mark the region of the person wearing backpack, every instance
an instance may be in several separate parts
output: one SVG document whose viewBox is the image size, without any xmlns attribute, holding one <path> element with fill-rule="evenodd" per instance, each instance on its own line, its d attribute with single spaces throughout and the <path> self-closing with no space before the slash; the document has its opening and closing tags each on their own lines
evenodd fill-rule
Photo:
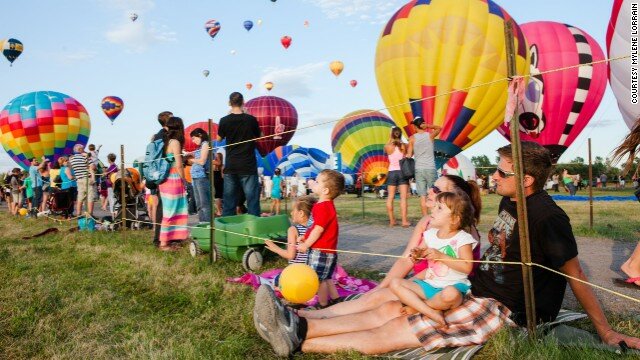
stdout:
<svg viewBox="0 0 640 360">
<path fill-rule="evenodd" d="M 211 199 L 209 175 L 210 168 L 208 155 L 209 153 L 209 136 L 203 129 L 197 128 L 190 132 L 191 141 L 199 148 L 194 153 L 193 162 L 191 166 L 190 172 L 192 179 L 193 192 L 196 203 L 197 211 L 200 223 L 205 223 L 210 221 L 211 207 Z"/>
<path fill-rule="evenodd" d="M 177 117 L 170 117 L 166 123 L 166 132 L 163 139 L 164 143 L 164 156 L 171 165 L 166 179 L 158 185 L 163 210 L 163 214 L 159 238 L 160 244 L 159 248 L 164 251 L 172 251 L 177 249 L 172 245 L 181 244 L 188 236 L 187 224 L 188 220 L 185 180 L 182 155 L 181 155 L 184 142 L 184 126 L 181 118 Z"/>
<path fill-rule="evenodd" d="M 218 141 L 226 140 L 226 155 L 224 167 L 224 173 L 223 216 L 235 215 L 238 202 L 238 195 L 241 191 L 247 200 L 248 213 L 260 217 L 260 189 L 258 179 L 257 165 L 255 153 L 256 147 L 256 140 L 261 134 L 257 119 L 252 115 L 244 113 L 243 109 L 244 101 L 242 94 L 234 91 L 229 97 L 230 113 L 220 120 L 218 131 Z"/>
<path fill-rule="evenodd" d="M 157 185 L 153 184 L 150 182 L 146 182 L 146 186 L 150 191 L 150 199 L 157 200 L 155 203 L 155 210 L 156 208 L 155 217 L 156 221 L 161 220 L 163 216 L 161 198 L 158 193 Z M 160 131 L 152 136 L 151 141 L 161 140 L 164 136 L 167 131 L 166 128 L 166 123 L 169 118 L 173 117 L 173 113 L 169 111 L 164 111 L 158 114 L 158 121 L 161 127 Z M 158 247 L 160 243 L 160 227 L 158 223 L 154 223 L 154 235 L 153 244 Z"/>
</svg>

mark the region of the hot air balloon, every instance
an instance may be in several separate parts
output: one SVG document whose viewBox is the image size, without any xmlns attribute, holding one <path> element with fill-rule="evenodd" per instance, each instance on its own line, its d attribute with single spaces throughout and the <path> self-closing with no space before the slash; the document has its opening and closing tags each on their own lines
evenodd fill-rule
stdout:
<svg viewBox="0 0 640 360">
<path fill-rule="evenodd" d="M 271 90 L 274 86 L 275 85 L 271 82 L 266 82 L 264 85 L 265 89 L 267 89 L 268 91 L 272 91 Z"/>
<path fill-rule="evenodd" d="M 15 59 L 19 57 L 23 51 L 23 45 L 20 41 L 16 39 L 11 38 L 3 42 L 2 47 L 2 53 L 7 59 L 11 64 L 16 60 Z"/>
<path fill-rule="evenodd" d="M 293 136 L 293 131 L 297 128 L 298 120 L 298 115 L 294 106 L 286 100 L 275 96 L 262 96 L 248 101 L 245 105 L 245 111 L 257 118 L 263 136 L 276 135 L 263 139 L 257 141 L 257 148 L 261 155 L 264 156 L 279 146 L 286 145 Z"/>
<path fill-rule="evenodd" d="M 116 96 L 108 96 L 103 99 L 101 103 L 101 107 L 106 116 L 110 119 L 112 126 L 114 121 L 119 115 L 123 111 L 124 103 L 122 99 Z"/>
<path fill-rule="evenodd" d="M 306 20 L 304 22 L 304 27 L 308 28 L 309 26 L 309 22 L 310 21 Z"/>
<path fill-rule="evenodd" d="M 72 154 L 74 144 L 87 144 L 91 128 L 89 116 L 83 105 L 73 98 L 61 93 L 50 91 L 40 91 L 24 94 L 10 101 L 0 113 L 0 139 L 4 148 L 11 158 L 20 166 L 25 169 L 29 167 L 31 159 L 35 157 L 39 159 L 44 156 L 55 162 L 59 156 Z"/>
<path fill-rule="evenodd" d="M 389 164 L 387 156 L 384 151 L 384 145 L 388 142 L 391 129 L 395 124 L 389 117 L 379 112 L 371 110 L 358 110 L 348 114 L 335 124 L 331 135 L 332 149 L 334 153 L 341 153 L 343 168 L 348 173 L 363 173 L 366 184 L 380 185 L 385 182 Z"/>
<path fill-rule="evenodd" d="M 461 154 L 459 154 L 452 158 L 443 166 L 442 171 L 442 175 L 456 175 L 466 180 L 476 180 L 477 177 L 475 167 L 471 161 L 465 156 Z"/>
<path fill-rule="evenodd" d="M 451 157 L 475 143 L 492 131 L 503 122 L 507 96 L 507 80 L 471 89 L 467 88 L 507 77 L 504 23 L 511 22 L 514 35 L 516 74 L 528 75 L 528 55 L 525 39 L 520 29 L 506 11 L 490 0 L 457 0 L 453 1 L 409 2 L 394 14 L 383 30 L 376 49 L 375 70 L 380 93 L 394 120 L 408 136 L 415 132 L 411 122 L 417 115 L 423 117 L 427 123 L 442 126 L 442 130 L 435 141 L 436 166 L 440 167 Z M 438 94 L 447 94 L 439 97 L 424 99 Z"/>
<path fill-rule="evenodd" d="M 205 29 L 211 38 L 213 39 L 221 29 L 221 23 L 216 20 L 210 20 L 205 23 Z"/>
<path fill-rule="evenodd" d="M 358 83 L 357 80 L 351 80 L 350 83 L 351 87 L 356 87 Z"/>
<path fill-rule="evenodd" d="M 330 69 L 333 74 L 337 77 L 338 77 L 343 70 L 344 68 L 344 64 L 340 61 L 332 61 L 329 66 Z"/>
<path fill-rule="evenodd" d="M 257 25 L 260 26 L 261 26 L 262 22 L 262 19 L 258 19 L 257 21 Z"/>
<path fill-rule="evenodd" d="M 294 150 L 283 158 L 276 167 L 280 168 L 284 176 L 294 176 L 296 173 L 303 178 L 316 178 L 319 172 L 330 167 L 329 166 L 328 161 L 330 156 L 322 150 L 314 148 L 302 148 L 302 147 Z"/>
<path fill-rule="evenodd" d="M 294 150 L 300 147 L 297 145 L 285 145 L 283 146 L 279 146 L 269 153 L 263 158 L 261 156 L 261 161 L 264 167 L 263 174 L 267 176 L 272 176 L 275 169 L 283 158 Z"/>
<path fill-rule="evenodd" d="M 246 30 L 249 31 L 251 30 L 253 26 L 253 22 L 249 20 L 245 20 L 247 21 L 244 21 L 243 25 Z"/>
<path fill-rule="evenodd" d="M 245 85 L 248 90 L 251 90 L 253 86 L 252 83 L 248 83 Z"/>
<path fill-rule="evenodd" d="M 205 77 L 208 77 L 210 73 L 210 71 L 208 70 L 203 70 L 203 72 L 202 72 Z"/>
<path fill-rule="evenodd" d="M 236 50 L 231 50 L 230 53 L 231 55 L 235 55 L 236 54 Z"/>
<path fill-rule="evenodd" d="M 637 89 L 634 90 L 635 97 L 632 98 L 631 87 L 631 59 L 627 58 L 609 62 L 609 81 L 620 110 L 627 126 L 631 129 L 640 117 L 640 104 Z M 606 35 L 606 41 L 608 57 L 613 58 L 628 56 L 631 48 L 631 1 L 627 0 L 614 0 L 612 12 Z"/>
<path fill-rule="evenodd" d="M 138 19 L 138 15 L 135 13 L 131 13 L 130 16 L 131 21 L 134 22 Z"/>
<path fill-rule="evenodd" d="M 532 75 L 527 84 L 523 101 L 518 110 L 522 141 L 534 141 L 548 148 L 551 152 L 554 163 L 571 144 L 588 123 L 602 100 L 607 83 L 606 64 L 600 64 L 577 67 L 564 70 L 540 74 L 549 70 L 604 60 L 604 54 L 595 40 L 583 30 L 570 25 L 547 21 L 540 21 L 520 25 L 530 47 L 531 59 L 530 71 Z M 503 124 L 497 130 L 508 139 L 510 133 L 508 124 Z"/>
<path fill-rule="evenodd" d="M 292 38 L 289 36 L 283 36 L 281 39 L 281 43 L 284 48 L 287 49 L 288 49 L 291 44 Z"/>
<path fill-rule="evenodd" d="M 190 125 L 185 128 L 184 133 L 185 142 L 183 147 L 184 151 L 188 152 L 192 152 L 197 150 L 198 146 L 193 143 L 191 139 L 190 133 L 197 128 L 204 130 L 208 135 L 209 131 L 209 125 L 208 121 L 201 121 L 203 122 L 198 122 Z M 218 123 L 212 123 L 212 129 L 214 142 L 213 143 L 214 146 L 219 146 L 215 140 L 217 137 L 218 127 Z"/>
</svg>

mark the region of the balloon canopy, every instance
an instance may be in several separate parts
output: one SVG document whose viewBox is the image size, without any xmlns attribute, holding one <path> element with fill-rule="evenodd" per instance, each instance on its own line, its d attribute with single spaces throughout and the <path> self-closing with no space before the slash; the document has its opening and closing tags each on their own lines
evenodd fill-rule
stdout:
<svg viewBox="0 0 640 360">
<path fill-rule="evenodd" d="M 271 82 L 266 82 L 264 85 L 265 89 L 269 91 L 274 87 L 274 84 Z"/>
<path fill-rule="evenodd" d="M 221 29 L 221 23 L 216 20 L 210 20 L 205 23 L 205 29 L 211 38 L 213 39 Z"/>
<path fill-rule="evenodd" d="M 443 166 L 442 171 L 442 175 L 456 175 L 466 180 L 477 180 L 476 171 L 475 167 L 471 161 L 465 156 L 461 154 L 459 154 L 452 158 Z"/>
<path fill-rule="evenodd" d="M 491 0 L 435 0 L 431 1 L 410 1 L 394 14 L 384 28 L 377 45 L 375 63 L 376 76 L 380 93 L 394 120 L 408 136 L 415 132 L 411 122 L 417 116 L 424 118 L 427 124 L 440 125 L 442 129 L 435 142 L 436 165 L 439 167 L 462 150 L 471 146 L 495 129 L 503 121 L 507 98 L 507 74 L 504 23 L 511 23 L 515 42 L 515 58 L 516 72 L 519 76 L 528 74 L 528 55 L 525 39 L 520 29 L 508 13 Z M 469 88 L 501 79 L 506 79 L 489 85 Z"/>
<path fill-rule="evenodd" d="M 293 135 L 298 123 L 298 113 L 294 106 L 286 100 L 275 96 L 261 96 L 248 101 L 245 105 L 245 111 L 257 118 L 262 134 L 269 137 L 257 141 L 257 149 L 263 157 L 279 146 L 285 145 L 289 142 Z"/>
<path fill-rule="evenodd" d="M 283 36 L 281 39 L 281 43 L 284 48 L 287 49 L 288 49 L 291 44 L 292 40 L 293 39 L 289 36 Z"/>
<path fill-rule="evenodd" d="M 31 159 L 45 157 L 52 161 L 57 161 L 58 157 L 72 154 L 74 145 L 79 144 L 86 145 L 90 134 L 91 125 L 89 116 L 84 106 L 68 95 L 51 91 L 38 91 L 22 95 L 10 101 L 0 113 L 0 138 L 4 148 L 12 159 L 20 166 L 25 169 L 29 167 Z"/>
<path fill-rule="evenodd" d="M 124 103 L 122 99 L 116 96 L 108 96 L 103 99 L 101 103 L 101 107 L 106 116 L 109 118 L 112 124 L 122 111 L 124 106 Z"/>
<path fill-rule="evenodd" d="M 190 133 L 194 130 L 198 128 L 204 130 L 209 135 L 209 125 L 208 121 L 201 121 L 203 122 L 198 122 L 190 125 L 185 128 L 184 133 L 185 142 L 184 143 L 183 150 L 187 152 L 191 152 L 195 151 L 198 147 L 191 139 Z M 218 123 L 212 123 L 212 128 L 213 136 L 210 136 L 210 138 L 213 138 L 213 143 L 215 147 L 217 142 L 215 141 L 217 137 L 218 129 Z"/>
<path fill-rule="evenodd" d="M 243 22 L 243 25 L 246 30 L 249 31 L 251 30 L 253 26 L 253 22 L 249 20 L 247 20 Z"/>
<path fill-rule="evenodd" d="M 358 110 L 348 114 L 336 123 L 333 129 L 331 137 L 332 149 L 334 153 L 341 153 L 343 167 L 346 173 L 364 173 L 364 179 L 367 184 L 381 185 L 385 181 L 389 163 L 383 147 L 389 139 L 392 127 L 397 125 L 387 116 L 379 112 L 371 110 Z"/>
<path fill-rule="evenodd" d="M 130 16 L 131 21 L 134 22 L 138 19 L 138 15 L 135 13 L 131 13 Z"/>
<path fill-rule="evenodd" d="M 12 65 L 16 58 L 20 56 L 24 49 L 23 45 L 20 41 L 16 39 L 10 38 L 2 42 L 2 53 Z"/>
<path fill-rule="evenodd" d="M 282 172 L 283 176 L 293 176 L 296 174 L 304 178 L 316 178 L 319 172 L 328 168 L 329 164 L 328 163 L 330 156 L 322 150 L 314 148 L 304 148 L 300 147 L 295 149 L 281 159 L 277 166 Z"/>
<path fill-rule="evenodd" d="M 332 61 L 329 66 L 331 72 L 337 77 L 340 75 L 344 68 L 344 66 L 343 62 L 339 61 Z"/>
<path fill-rule="evenodd" d="M 248 83 L 245 85 L 248 90 L 251 90 L 253 86 L 253 85 L 252 83 Z"/>
<path fill-rule="evenodd" d="M 632 98 L 631 89 L 631 58 L 609 61 L 609 81 L 620 110 L 627 126 L 631 129 L 640 117 L 640 100 L 636 89 L 635 98 Z M 608 57 L 613 58 L 628 56 L 631 48 L 631 0 L 613 0 L 613 7 L 606 35 L 606 42 Z"/>
<path fill-rule="evenodd" d="M 272 176 L 275 169 L 283 158 L 294 150 L 300 147 L 297 145 L 286 145 L 284 146 L 279 146 L 268 154 L 263 158 L 261 160 L 264 168 L 263 175 Z"/>
<path fill-rule="evenodd" d="M 521 140 L 537 142 L 550 150 L 554 164 L 581 132 L 592 117 L 599 105 L 605 92 L 607 79 L 605 64 L 588 65 L 545 73 L 550 70 L 574 66 L 604 60 L 604 54 L 595 40 L 584 31 L 571 25 L 547 21 L 524 23 L 521 28 L 529 44 L 531 57 L 530 77 L 526 87 L 524 100 L 518 110 L 521 135 Z M 503 124 L 497 129 L 505 138 L 510 139 L 509 124 Z"/>
<path fill-rule="evenodd" d="M 203 70 L 202 72 L 205 77 L 208 77 L 210 73 L 210 72 L 209 70 Z"/>
<path fill-rule="evenodd" d="M 356 87 L 358 83 L 357 80 L 351 80 L 350 83 L 351 87 Z"/>
</svg>

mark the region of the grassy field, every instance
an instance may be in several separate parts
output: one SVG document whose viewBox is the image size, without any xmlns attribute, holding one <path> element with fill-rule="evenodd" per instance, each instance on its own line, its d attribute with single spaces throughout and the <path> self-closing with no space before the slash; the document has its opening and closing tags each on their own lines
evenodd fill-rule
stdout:
<svg viewBox="0 0 640 360">
<path fill-rule="evenodd" d="M 71 226 L 7 216 L 3 211 L 0 220 L 0 352 L 0 359 L 85 359 L 89 358 L 218 359 L 270 359 L 274 354 L 255 332 L 252 321 L 253 293 L 249 287 L 225 283 L 225 279 L 245 273 L 240 263 L 222 260 L 210 266 L 206 257 L 193 260 L 186 250 L 178 253 L 162 253 L 151 247 L 151 232 L 103 233 L 72 233 L 65 230 Z M 483 359 L 506 358 L 531 359 L 588 359 L 619 358 L 616 354 L 596 351 L 568 350 L 550 342 L 533 343 L 517 339 L 512 331 L 504 330 L 491 340 L 476 358 Z M 571 215 L 578 234 L 619 238 L 630 242 L 637 237 L 638 223 L 636 203 L 596 203 L 597 215 L 603 218 L 592 234 L 582 229 L 588 222 L 588 205 L 561 204 Z M 360 204 L 355 197 L 340 197 L 338 209 L 342 221 L 378 223 L 386 221 L 383 200 L 366 199 L 367 217 L 362 221 Z M 611 319 L 615 328 L 640 337 L 639 320 L 615 314 Z M 498 197 L 486 196 L 483 224 L 487 227 L 496 213 Z M 301 359 L 354 359 L 365 358 L 354 353 L 331 355 L 297 355 Z M 53 225 L 61 229 L 60 233 L 32 240 L 21 240 L 22 236 L 31 235 Z M 270 260 L 269 266 L 283 266 L 285 262 Z M 590 329 L 589 321 L 581 321 L 578 326 Z M 412 212 L 418 211 L 417 202 L 412 199 Z"/>
</svg>

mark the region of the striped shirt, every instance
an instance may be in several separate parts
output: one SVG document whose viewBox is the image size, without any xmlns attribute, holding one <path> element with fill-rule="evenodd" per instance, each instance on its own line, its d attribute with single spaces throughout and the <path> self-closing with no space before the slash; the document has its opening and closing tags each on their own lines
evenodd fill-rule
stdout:
<svg viewBox="0 0 640 360">
<path fill-rule="evenodd" d="M 306 252 L 301 252 L 297 251 L 295 259 L 289 260 L 289 264 L 296 263 L 300 263 L 307 264 L 308 260 L 308 251 Z M 298 236 L 304 236 L 306 232 L 307 228 L 307 227 L 302 225 L 296 224 L 294 226 L 298 232 Z"/>
<path fill-rule="evenodd" d="M 81 154 L 76 154 L 69 157 L 69 162 L 73 171 L 74 175 L 76 179 L 83 179 L 89 177 L 89 163 L 90 165 L 89 159 Z"/>
</svg>

